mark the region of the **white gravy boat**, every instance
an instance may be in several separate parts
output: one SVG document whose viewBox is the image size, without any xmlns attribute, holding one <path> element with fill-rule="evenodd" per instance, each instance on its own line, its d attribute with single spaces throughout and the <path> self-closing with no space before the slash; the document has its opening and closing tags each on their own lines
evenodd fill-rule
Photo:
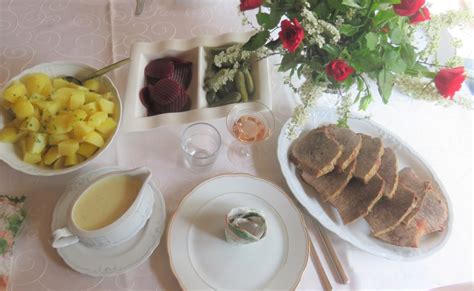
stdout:
<svg viewBox="0 0 474 291">
<path fill-rule="evenodd" d="M 52 247 L 57 248 L 62 248 L 80 242 L 88 247 L 97 248 L 104 248 L 114 246 L 122 243 L 132 238 L 139 230 L 143 228 L 147 221 L 151 217 L 154 201 L 154 194 L 152 189 L 148 183 L 152 175 L 151 170 L 146 167 L 142 167 L 131 170 L 117 171 L 108 173 L 97 178 L 95 181 L 82 191 L 68 209 L 67 226 L 63 228 L 53 231 Z M 120 175 L 126 175 L 138 178 L 141 183 L 141 187 L 134 201 L 128 209 L 116 220 L 112 223 L 104 227 L 94 230 L 88 230 L 82 229 L 74 222 L 73 215 L 73 211 L 79 199 L 97 182 L 102 179 L 112 176 L 117 176 Z"/>
</svg>

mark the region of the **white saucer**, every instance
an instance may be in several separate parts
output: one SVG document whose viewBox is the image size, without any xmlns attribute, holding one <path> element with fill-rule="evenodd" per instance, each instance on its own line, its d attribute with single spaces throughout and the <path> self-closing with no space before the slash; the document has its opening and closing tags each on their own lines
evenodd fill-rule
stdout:
<svg viewBox="0 0 474 291">
<path fill-rule="evenodd" d="M 214 289 L 218 290 L 231 289 L 240 290 L 271 289 L 291 290 L 295 289 L 307 264 L 309 252 L 309 242 L 304 221 L 298 209 L 284 192 L 272 183 L 249 175 L 239 174 L 230 174 L 216 177 L 202 183 L 183 199 L 171 220 L 168 232 L 168 250 L 172 269 L 183 289 L 194 290 Z M 238 246 L 228 243 L 224 237 L 225 216 L 233 208 L 240 206 L 250 207 L 260 210 L 264 213 L 268 228 L 266 237 L 260 241 L 251 244 Z"/>
<path fill-rule="evenodd" d="M 165 202 L 161 193 L 151 181 L 147 185 L 152 188 L 155 196 L 155 200 L 152 214 L 144 228 L 138 232 L 136 236 L 123 244 L 117 246 L 104 249 L 98 249 L 88 248 L 79 243 L 66 247 L 57 249 L 58 253 L 63 259 L 67 265 L 78 272 L 97 277 L 113 276 L 119 274 L 124 273 L 138 266 L 148 259 L 158 245 L 165 227 L 166 213 L 166 209 Z M 86 173 L 70 182 L 64 193 L 57 202 L 53 214 L 52 222 L 51 226 L 53 230 L 66 226 L 67 220 L 67 212 L 70 205 L 85 186 L 89 184 L 96 176 L 123 169 L 116 167 L 107 167 Z"/>
</svg>

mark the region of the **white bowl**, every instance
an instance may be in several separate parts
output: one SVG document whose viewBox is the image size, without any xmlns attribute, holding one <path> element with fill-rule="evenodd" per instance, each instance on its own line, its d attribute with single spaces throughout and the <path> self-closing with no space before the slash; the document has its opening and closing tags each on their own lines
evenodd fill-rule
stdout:
<svg viewBox="0 0 474 291">
<path fill-rule="evenodd" d="M 44 168 L 24 162 L 18 154 L 14 144 L 0 142 L 0 159 L 16 170 L 32 175 L 39 176 L 48 176 L 59 175 L 69 173 L 79 169 L 96 159 L 107 149 L 112 142 L 121 124 L 122 112 L 122 106 L 118 90 L 108 76 L 102 76 L 102 84 L 106 86 L 107 90 L 113 93 L 115 103 L 117 104 L 116 111 L 116 116 L 117 126 L 113 134 L 105 141 L 105 145 L 101 148 L 92 156 L 86 160 L 74 166 L 61 169 L 52 169 Z M 96 69 L 84 64 L 79 63 L 57 62 L 52 62 L 38 65 L 32 68 L 25 70 L 10 80 L 0 91 L 1 92 L 14 81 L 18 80 L 27 75 L 34 73 L 44 73 L 53 78 L 61 76 L 74 76 L 80 78 L 89 74 Z M 2 129 L 8 118 L 6 112 L 2 110 L 0 116 L 0 127 Z"/>
</svg>

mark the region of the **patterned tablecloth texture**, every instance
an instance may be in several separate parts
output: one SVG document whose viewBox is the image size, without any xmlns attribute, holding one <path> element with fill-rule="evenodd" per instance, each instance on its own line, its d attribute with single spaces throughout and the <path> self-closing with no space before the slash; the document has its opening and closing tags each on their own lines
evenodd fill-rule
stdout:
<svg viewBox="0 0 474 291">
<path fill-rule="evenodd" d="M 105 278 L 96 278 L 83 275 L 68 268 L 49 243 L 52 211 L 65 186 L 73 177 L 100 166 L 115 165 L 126 167 L 149 166 L 153 172 L 153 180 L 164 194 L 169 218 L 182 198 L 196 185 L 209 178 L 222 173 L 237 172 L 250 173 L 271 181 L 289 191 L 280 172 L 276 158 L 277 135 L 282 125 L 291 115 L 297 100 L 283 84 L 283 78 L 272 65 L 271 74 L 274 112 L 277 122 L 274 136 L 260 146 L 254 165 L 248 168 L 240 168 L 232 164 L 227 157 L 227 150 L 233 139 L 226 129 L 224 119 L 210 121 L 220 132 L 223 138 L 223 146 L 215 166 L 210 171 L 198 173 L 191 171 L 184 166 L 183 157 L 179 149 L 181 132 L 185 126 L 168 126 L 147 132 L 127 134 L 120 133 L 112 146 L 96 163 L 77 172 L 58 177 L 35 177 L 16 172 L 0 161 L 0 193 L 27 196 L 27 216 L 24 227 L 17 239 L 8 290 L 16 290 L 177 290 L 179 286 L 171 270 L 164 236 L 159 246 L 147 262 L 126 274 Z M 0 86 L 4 86 L 9 79 L 25 69 L 40 63 L 62 60 L 80 62 L 99 67 L 129 56 L 131 44 L 138 41 L 155 41 L 251 30 L 243 26 L 237 8 L 238 0 L 175 1 L 171 0 L 145 0 L 145 11 L 138 17 L 134 16 L 135 0 L 0 0 Z M 309 230 L 334 287 L 338 289 L 426 289 L 472 281 L 472 193 L 472 113 L 457 107 L 445 108 L 421 101 L 416 101 L 396 93 L 387 107 L 378 101 L 369 108 L 372 119 L 384 125 L 408 143 L 428 161 L 443 182 L 452 200 L 455 215 L 452 236 L 446 247 L 433 256 L 416 262 L 402 263 L 387 260 L 366 254 L 331 234 L 336 249 L 351 278 L 350 285 L 340 285 L 335 278 L 324 250 L 320 246 L 321 240 L 310 224 Z M 298 288 L 302 290 L 321 289 L 321 284 L 311 259 Z M 110 74 L 121 94 L 125 93 L 128 65 Z M 321 105 L 333 105 L 329 97 L 320 99 Z"/>
</svg>

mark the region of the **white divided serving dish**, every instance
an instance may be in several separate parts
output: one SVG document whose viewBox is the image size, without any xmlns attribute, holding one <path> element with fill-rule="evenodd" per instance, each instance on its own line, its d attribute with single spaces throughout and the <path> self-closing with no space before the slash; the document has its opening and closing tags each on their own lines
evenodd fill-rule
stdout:
<svg viewBox="0 0 474 291">
<path fill-rule="evenodd" d="M 134 43 L 131 50 L 131 60 L 125 97 L 123 130 L 127 132 L 151 130 L 160 126 L 174 124 L 182 124 L 225 117 L 234 104 L 211 108 L 207 106 L 206 93 L 203 88 L 205 72 L 207 67 L 206 58 L 209 48 L 245 42 L 252 36 L 254 32 L 232 33 L 209 37 L 198 37 L 184 40 L 180 39 L 174 39 L 151 43 L 141 42 Z M 182 112 L 161 114 L 153 116 L 147 116 L 147 111 L 140 101 L 139 92 L 145 85 L 144 69 L 150 61 L 165 57 L 177 57 L 193 63 L 191 83 L 187 91 L 191 98 L 191 110 Z M 268 60 L 264 59 L 257 62 L 252 66 L 252 74 L 256 85 L 255 100 L 271 108 L 272 104 L 269 74 Z"/>
</svg>

